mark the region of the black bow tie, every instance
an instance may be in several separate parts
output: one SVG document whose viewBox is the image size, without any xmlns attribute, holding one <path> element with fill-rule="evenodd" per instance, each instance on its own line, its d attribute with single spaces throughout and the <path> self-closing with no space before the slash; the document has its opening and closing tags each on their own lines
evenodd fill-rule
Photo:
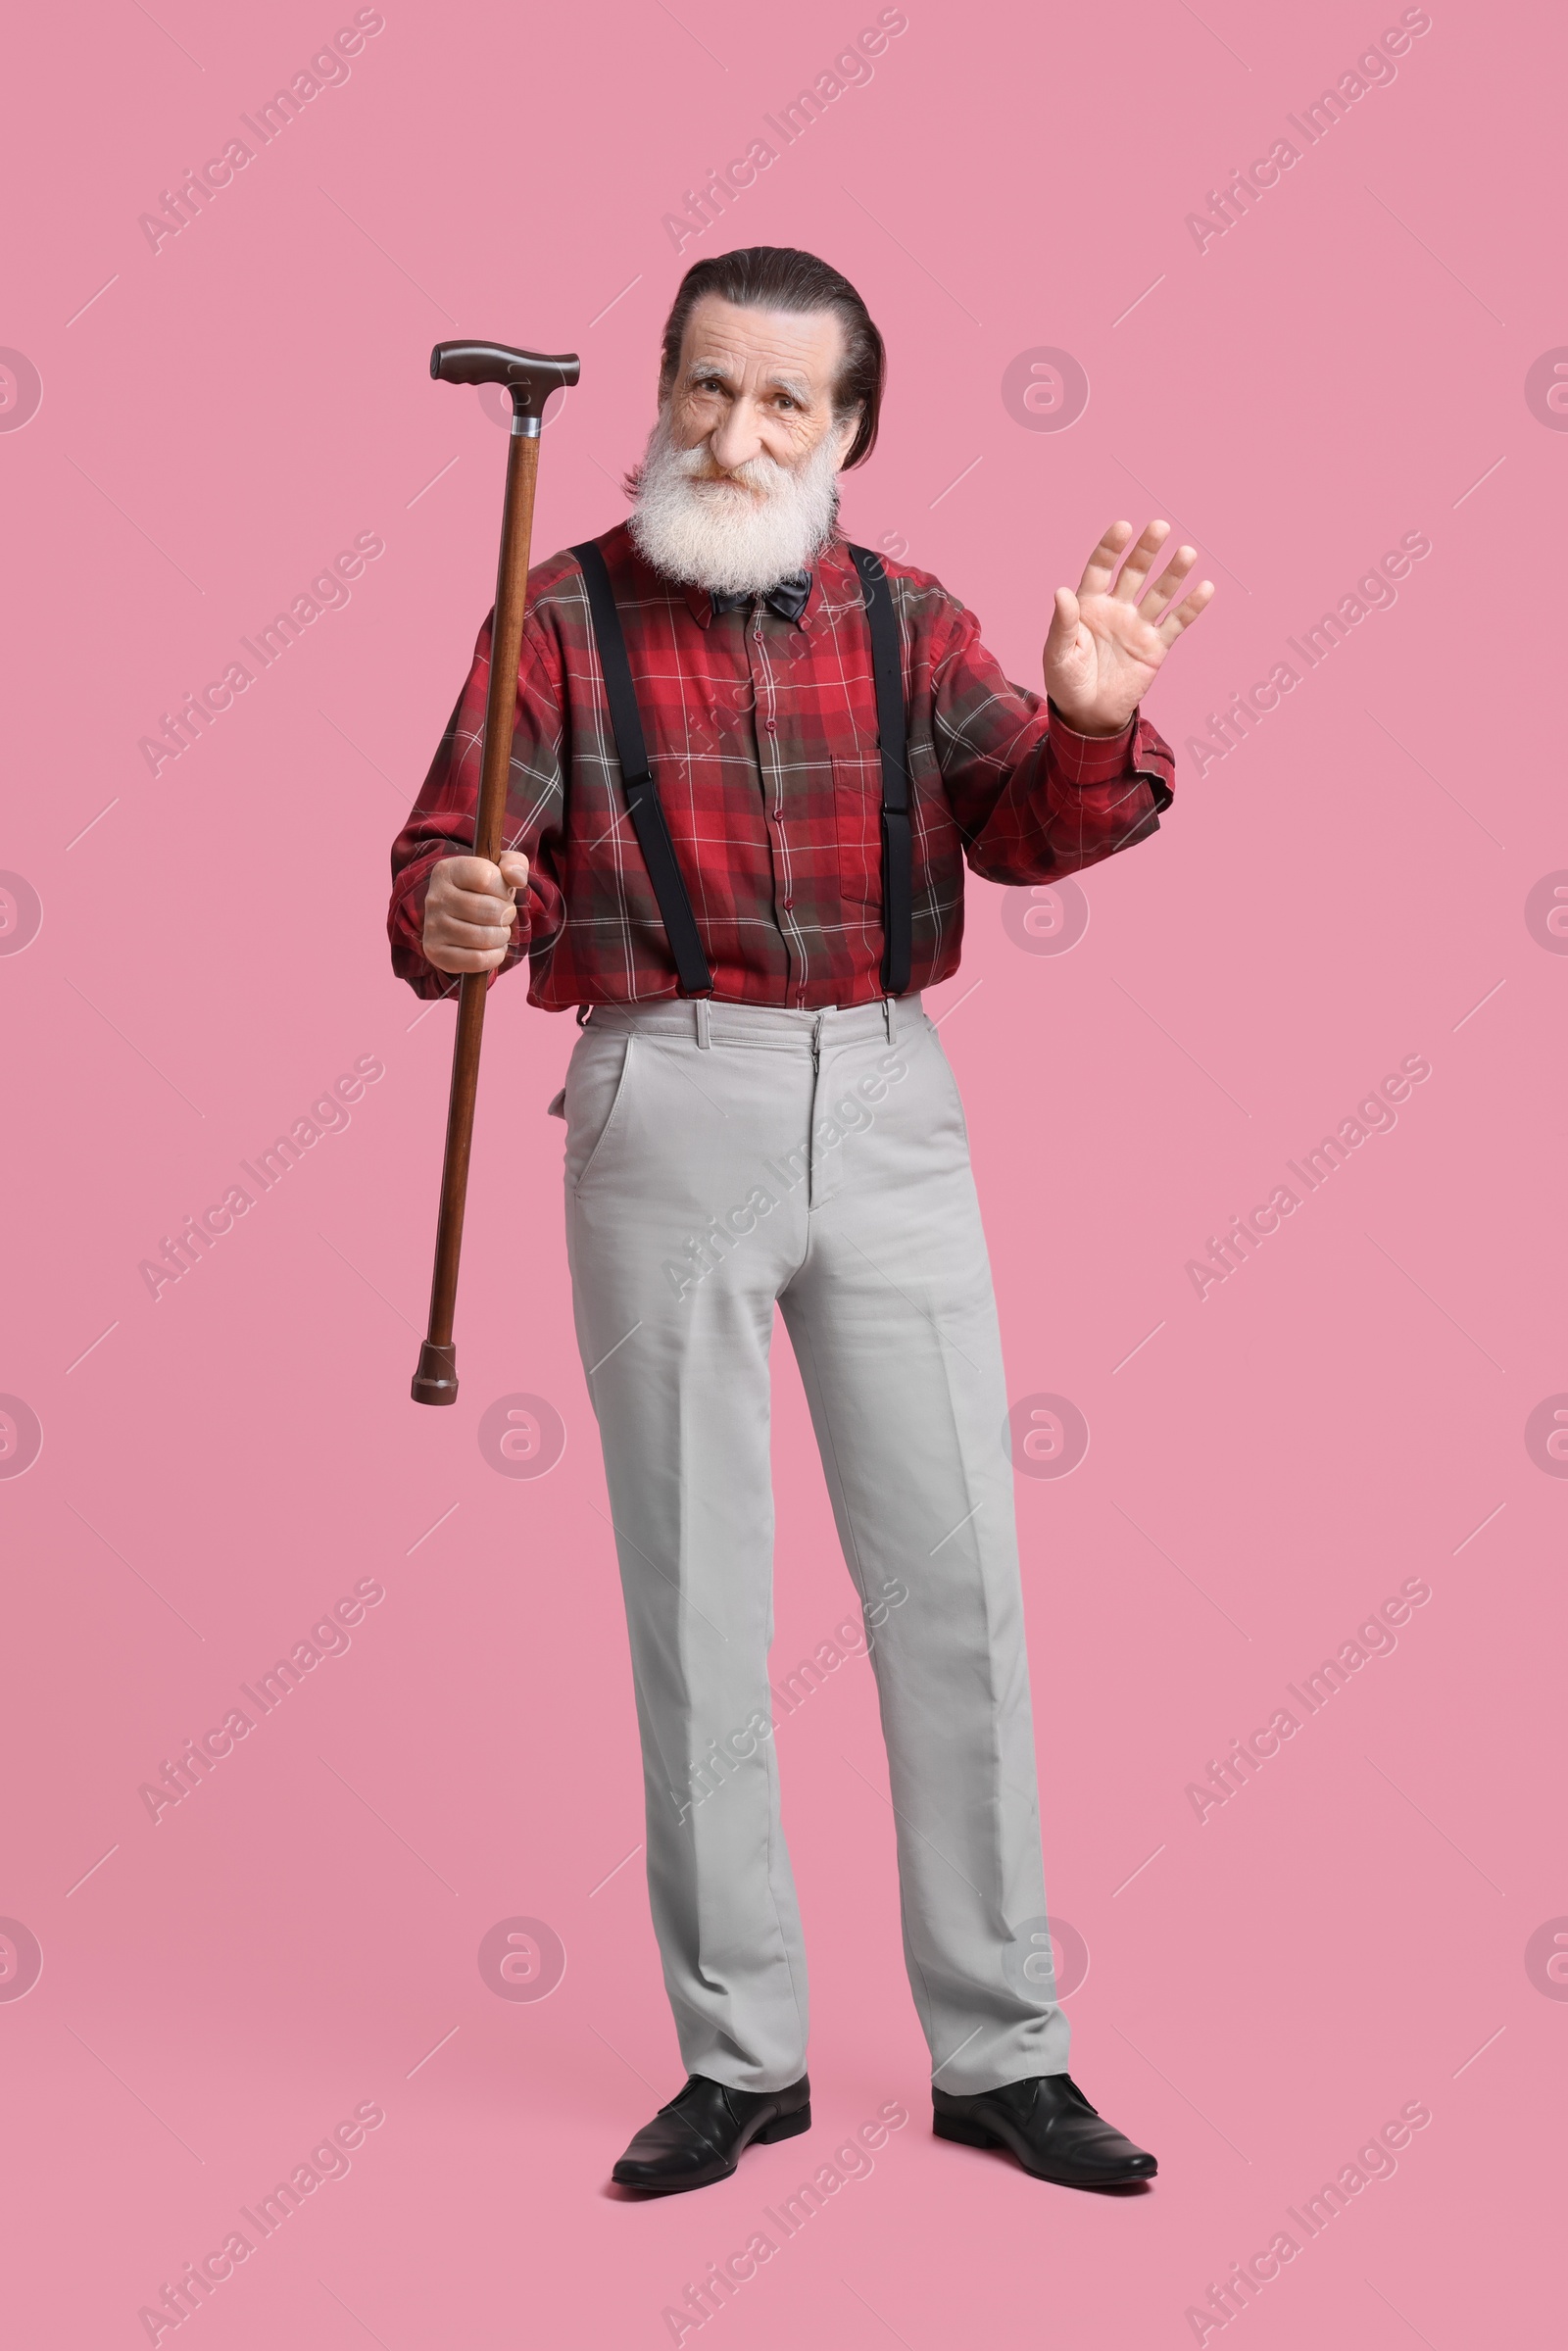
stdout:
<svg viewBox="0 0 1568 2351">
<path fill-rule="evenodd" d="M 799 620 L 810 594 L 811 576 L 806 569 L 784 576 L 763 594 L 763 600 L 779 616 L 792 621 Z M 722 593 L 711 591 L 711 609 L 714 616 L 749 606 L 753 600 L 751 593 Z"/>
</svg>

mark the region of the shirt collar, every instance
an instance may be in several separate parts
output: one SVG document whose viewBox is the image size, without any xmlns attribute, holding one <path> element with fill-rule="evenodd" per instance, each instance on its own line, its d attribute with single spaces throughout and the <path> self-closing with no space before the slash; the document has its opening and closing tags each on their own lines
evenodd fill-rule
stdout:
<svg viewBox="0 0 1568 2351">
<path fill-rule="evenodd" d="M 808 587 L 803 603 L 793 598 L 789 610 L 777 600 L 787 582 L 779 582 L 764 600 L 772 611 L 808 629 L 813 624 L 825 600 L 824 571 L 830 575 L 830 584 L 840 583 L 841 575 L 855 578 L 842 539 L 835 536 L 809 572 L 793 576 L 806 579 Z M 730 599 L 716 598 L 709 591 L 689 582 L 681 584 L 681 592 L 693 616 L 706 630 L 718 608 L 725 611 L 751 603 L 749 598 Z"/>
</svg>

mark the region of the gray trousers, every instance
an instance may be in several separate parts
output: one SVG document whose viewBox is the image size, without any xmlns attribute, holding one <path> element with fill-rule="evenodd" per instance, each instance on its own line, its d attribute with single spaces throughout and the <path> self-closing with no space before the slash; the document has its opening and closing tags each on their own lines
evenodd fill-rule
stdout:
<svg viewBox="0 0 1568 2351">
<path fill-rule="evenodd" d="M 648 1888 L 685 2067 L 747 2091 L 785 2087 L 806 2070 L 808 1979 L 796 1894 L 781 1825 L 767 1661 L 773 1627 L 768 1356 L 776 1302 L 798 1359 L 848 1566 L 865 1614 L 890 1772 L 907 1974 L 940 2086 L 961 2094 L 1067 2067 L 1068 2028 L 1051 1978 L 1031 1712 L 999 1331 L 958 1091 L 934 1026 L 911 996 L 892 1004 L 814 1012 L 685 1002 L 595 1010 L 572 1051 L 564 1091 L 566 1220 L 577 1336 L 601 1431 L 628 1626 L 645 1770 Z"/>
</svg>

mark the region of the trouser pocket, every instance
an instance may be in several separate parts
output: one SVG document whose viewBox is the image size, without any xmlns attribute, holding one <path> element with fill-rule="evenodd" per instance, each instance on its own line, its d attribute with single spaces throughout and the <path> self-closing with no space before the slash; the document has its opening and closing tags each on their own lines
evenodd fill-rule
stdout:
<svg viewBox="0 0 1568 2351">
<path fill-rule="evenodd" d="M 583 1032 L 572 1052 L 562 1099 L 566 1127 L 565 1180 L 569 1190 L 578 1191 L 592 1169 L 613 1155 L 618 1132 L 622 1127 L 636 1045 L 633 1035 L 607 1030 L 596 1034 L 591 1027 Z"/>
</svg>

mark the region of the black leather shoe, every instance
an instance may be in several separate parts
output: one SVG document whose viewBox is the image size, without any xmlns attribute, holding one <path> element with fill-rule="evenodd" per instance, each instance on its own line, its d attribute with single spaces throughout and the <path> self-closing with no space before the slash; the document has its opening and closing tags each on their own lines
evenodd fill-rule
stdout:
<svg viewBox="0 0 1568 2351">
<path fill-rule="evenodd" d="M 975 2146 L 1007 2148 L 1030 2176 L 1061 2184 L 1083 2187 L 1115 2186 L 1152 2179 L 1157 2172 L 1156 2158 L 1137 2147 L 1100 2116 L 1068 2075 L 1031 2078 L 973 2095 L 955 2095 L 933 2085 L 934 2131 L 938 2136 Z"/>
<path fill-rule="evenodd" d="M 785 2089 L 756 2093 L 730 2087 L 694 2074 L 677 2095 L 636 2135 L 611 2175 L 615 2183 L 654 2193 L 679 2192 L 709 2184 L 734 2174 L 740 2153 L 754 2140 L 769 2144 L 804 2132 L 810 2128 L 809 2086 L 807 2075 Z"/>
</svg>

